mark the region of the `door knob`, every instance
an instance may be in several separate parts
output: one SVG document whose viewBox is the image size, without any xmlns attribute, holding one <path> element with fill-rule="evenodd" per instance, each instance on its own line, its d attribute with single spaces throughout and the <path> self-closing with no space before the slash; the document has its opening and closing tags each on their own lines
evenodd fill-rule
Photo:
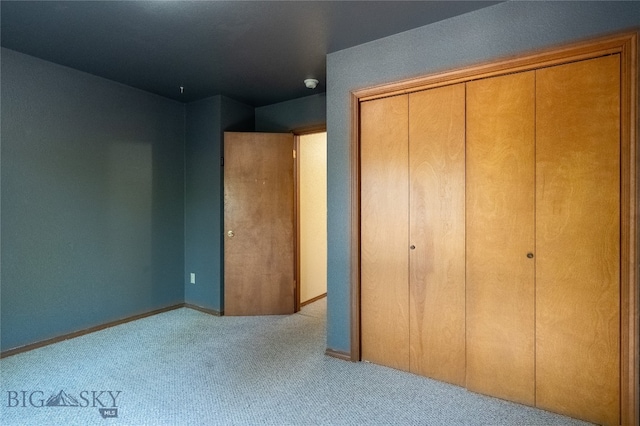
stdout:
<svg viewBox="0 0 640 426">
<path fill-rule="evenodd" d="M 411 245 L 410 248 L 411 250 L 415 250 L 416 246 L 415 245 Z"/>
<path fill-rule="evenodd" d="M 527 257 L 530 259 L 534 257 L 534 254 L 532 253 L 527 253 Z"/>
<path fill-rule="evenodd" d="M 227 234 L 230 238 L 234 237 L 235 233 L 233 232 L 235 231 L 229 230 Z"/>
</svg>

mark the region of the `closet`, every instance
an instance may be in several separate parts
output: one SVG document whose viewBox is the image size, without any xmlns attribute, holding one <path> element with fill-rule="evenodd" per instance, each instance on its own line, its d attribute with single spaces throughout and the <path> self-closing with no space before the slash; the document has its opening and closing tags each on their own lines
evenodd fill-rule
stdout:
<svg viewBox="0 0 640 426">
<path fill-rule="evenodd" d="M 464 386 L 471 390 L 598 423 L 620 423 L 621 319 L 621 117 L 620 54 L 609 55 L 484 78 L 424 90 L 360 102 L 360 322 L 362 359 Z"/>
<path fill-rule="evenodd" d="M 465 384 L 464 307 L 464 85 L 460 84 L 363 103 L 361 110 L 361 189 L 362 244 L 361 248 L 362 300 L 362 359 L 461 385 Z"/>
</svg>

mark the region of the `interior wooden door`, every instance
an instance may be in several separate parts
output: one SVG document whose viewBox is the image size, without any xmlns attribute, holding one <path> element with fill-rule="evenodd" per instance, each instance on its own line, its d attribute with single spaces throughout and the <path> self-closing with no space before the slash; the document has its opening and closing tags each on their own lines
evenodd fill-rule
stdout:
<svg viewBox="0 0 640 426">
<path fill-rule="evenodd" d="M 535 258 L 531 258 L 535 249 L 534 232 L 534 203 L 535 73 L 531 71 L 474 81 L 467 84 L 466 211 L 466 335 L 467 360 L 466 381 L 468 389 L 529 405 L 535 404 L 534 354 L 534 278 Z"/>
<path fill-rule="evenodd" d="M 619 54 L 600 58 L 536 70 L 537 114 L 537 147 L 536 294 L 536 399 L 538 407 L 603 424 L 619 424 L 620 406 L 620 103 L 620 73 Z"/>
<path fill-rule="evenodd" d="M 293 134 L 241 133 L 225 133 L 224 148 L 224 225 L 225 233 L 224 256 L 224 315 L 247 315 L 292 314 L 295 308 L 294 253 L 294 215 Z"/>
<path fill-rule="evenodd" d="M 458 84 L 409 94 L 410 241 L 410 310 L 410 370 L 415 373 L 463 386 L 465 382 L 465 201 L 465 84 Z"/>
<path fill-rule="evenodd" d="M 409 218 L 408 194 L 408 95 L 403 95 L 361 103 L 361 139 L 360 143 L 361 169 L 361 355 L 364 360 L 403 370 L 409 370 L 409 334 L 408 245 Z"/>
</svg>

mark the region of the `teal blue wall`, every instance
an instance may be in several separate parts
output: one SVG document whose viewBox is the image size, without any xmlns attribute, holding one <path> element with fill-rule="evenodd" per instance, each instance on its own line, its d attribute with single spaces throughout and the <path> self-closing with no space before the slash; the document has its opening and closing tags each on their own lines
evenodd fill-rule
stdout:
<svg viewBox="0 0 640 426">
<path fill-rule="evenodd" d="M 184 286 L 185 302 L 219 312 L 223 311 L 223 206 L 223 170 L 221 166 L 221 158 L 223 154 L 223 131 L 252 131 L 254 124 L 254 108 L 222 96 L 216 96 L 187 104 L 186 109 L 186 132 L 185 155 L 186 178 L 185 193 L 185 257 Z M 190 284 L 190 273 L 196 273 L 196 284 Z"/>
<path fill-rule="evenodd" d="M 516 2 L 512 1 L 334 53 L 328 55 L 327 62 L 328 195 L 328 308 L 327 343 L 329 348 L 340 351 L 350 352 L 350 237 L 350 93 L 355 90 L 473 64 L 622 30 L 640 26 L 640 2 Z"/>
<path fill-rule="evenodd" d="M 0 314 L 2 332 L 1 351 L 184 301 L 216 310 L 222 309 L 222 171 L 219 167 L 223 130 L 258 131 L 284 131 L 321 124 L 325 112 L 328 137 L 328 314 L 327 347 L 341 351 L 350 351 L 350 228 L 350 110 L 350 91 L 640 26 L 640 2 L 509 2 L 327 55 L 327 98 L 322 94 L 255 109 L 220 96 L 185 105 L 2 48 L 1 100 L 2 104 L 1 141 L 2 216 Z M 197 273 L 197 285 L 188 284 L 188 272 Z"/>
<path fill-rule="evenodd" d="M 184 240 L 183 224 L 184 174 L 184 105 L 179 103 L 2 48 L 1 73 L 1 215 L 1 349 L 6 350 L 137 314 L 183 302 Z"/>
<path fill-rule="evenodd" d="M 2 104 L 1 142 L 2 214 L 0 317 L 2 332 L 0 347 L 3 351 L 157 309 L 184 302 L 218 311 L 223 310 L 223 172 L 220 166 L 224 131 L 254 131 L 255 122 L 254 108 L 220 95 L 186 105 L 2 48 L 1 100 Z M 196 273 L 196 285 L 189 283 L 189 272 Z M 293 117 L 285 108 L 281 122 Z M 294 114 L 296 123 L 308 123 Z M 282 113 L 280 106 L 274 117 Z"/>
<path fill-rule="evenodd" d="M 220 163 L 222 152 L 219 121 L 221 105 L 220 96 L 186 104 L 185 178 L 185 302 L 217 311 L 221 311 L 221 254 L 219 244 L 220 225 L 219 220 L 221 214 L 218 198 L 222 195 L 221 189 L 222 181 Z M 196 273 L 196 284 L 190 284 L 189 273 Z"/>
<path fill-rule="evenodd" d="M 259 132 L 287 132 L 312 127 L 326 126 L 326 93 L 321 93 L 276 104 L 255 108 L 255 130 Z"/>
</svg>

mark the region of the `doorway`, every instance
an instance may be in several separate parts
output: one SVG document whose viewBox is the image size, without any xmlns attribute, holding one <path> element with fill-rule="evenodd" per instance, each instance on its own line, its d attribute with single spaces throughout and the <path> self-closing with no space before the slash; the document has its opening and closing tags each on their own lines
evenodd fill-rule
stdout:
<svg viewBox="0 0 640 426">
<path fill-rule="evenodd" d="M 298 287 L 296 312 L 302 307 L 325 297 L 327 293 L 327 163 L 327 135 L 326 131 L 296 135 L 297 204 L 297 265 Z"/>
</svg>

